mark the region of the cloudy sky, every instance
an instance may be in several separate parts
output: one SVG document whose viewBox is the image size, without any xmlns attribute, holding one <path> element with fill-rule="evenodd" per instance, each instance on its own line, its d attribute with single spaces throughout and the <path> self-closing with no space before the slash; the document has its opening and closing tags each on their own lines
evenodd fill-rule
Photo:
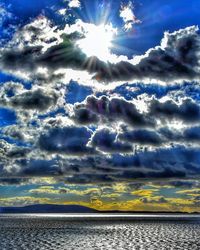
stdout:
<svg viewBox="0 0 200 250">
<path fill-rule="evenodd" d="M 76 204 L 102 210 L 145 211 L 171 211 L 200 212 L 200 84 L 200 63 L 199 0 L 167 0 L 159 1 L 137 0 L 133 1 L 113 0 L 2 0 L 0 4 L 0 206 L 22 206 L 34 204 Z"/>
</svg>

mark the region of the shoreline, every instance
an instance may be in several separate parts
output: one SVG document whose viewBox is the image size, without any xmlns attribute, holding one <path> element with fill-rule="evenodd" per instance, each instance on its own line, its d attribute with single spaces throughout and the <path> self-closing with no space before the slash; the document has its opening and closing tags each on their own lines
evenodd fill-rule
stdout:
<svg viewBox="0 0 200 250">
<path fill-rule="evenodd" d="M 128 221 L 126 220 L 135 221 L 133 220 L 150 221 L 154 220 L 157 221 L 170 221 L 168 220 L 175 221 L 184 221 L 184 220 L 188 221 L 192 220 L 193 221 L 199 221 L 200 223 L 200 214 L 170 214 L 172 213 L 166 214 L 168 213 L 162 214 L 140 214 L 142 213 L 134 214 L 122 214 L 118 213 L 114 214 L 113 213 L 109 214 L 99 213 L 100 214 L 75 213 L 77 214 L 69 213 L 70 214 L 62 213 L 26 213 L 21 214 L 19 213 L 14 214 L 12 213 L 6 213 L 4 214 L 0 214 L 0 220 L 3 219 L 48 219 L 46 220 L 51 219 L 75 221 L 85 221 L 100 220 L 104 221 L 107 220 L 114 221 L 121 220 Z"/>
</svg>

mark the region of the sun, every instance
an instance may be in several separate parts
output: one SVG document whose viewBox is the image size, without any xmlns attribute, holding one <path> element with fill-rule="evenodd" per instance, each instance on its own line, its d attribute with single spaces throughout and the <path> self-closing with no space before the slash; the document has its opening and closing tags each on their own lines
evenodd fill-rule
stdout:
<svg viewBox="0 0 200 250">
<path fill-rule="evenodd" d="M 95 56 L 99 58 L 100 60 L 104 61 L 108 61 L 111 56 L 110 48 L 111 50 L 112 46 L 112 42 L 115 34 L 116 34 L 117 30 L 112 27 L 112 25 L 101 25 L 97 26 L 93 24 L 88 24 L 85 28 L 84 34 L 84 38 L 79 41 L 78 44 L 79 48 L 89 57 Z"/>
</svg>

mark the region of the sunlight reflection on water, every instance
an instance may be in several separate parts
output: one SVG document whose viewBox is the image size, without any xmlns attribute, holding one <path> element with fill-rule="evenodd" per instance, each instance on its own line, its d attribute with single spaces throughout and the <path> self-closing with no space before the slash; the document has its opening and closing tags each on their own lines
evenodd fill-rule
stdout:
<svg viewBox="0 0 200 250">
<path fill-rule="evenodd" d="M 133 250 L 145 249 L 158 250 L 173 249 L 196 250 L 200 250 L 200 220 L 183 218 L 183 215 L 181 221 L 175 220 L 168 215 L 168 219 L 162 220 L 153 218 L 141 219 L 110 220 L 105 220 L 102 215 L 97 218 L 88 219 L 88 214 L 84 220 L 80 220 L 80 216 L 84 219 L 83 215 L 67 215 L 60 214 L 59 216 L 54 214 L 38 215 L 30 215 L 26 214 L 22 219 L 22 215 L 4 215 L 0 217 L 0 250 L 15 249 L 29 249 L 34 250 L 38 249 L 67 250 L 78 249 L 82 250 L 87 249 L 109 249 L 124 250 L 128 249 Z"/>
</svg>

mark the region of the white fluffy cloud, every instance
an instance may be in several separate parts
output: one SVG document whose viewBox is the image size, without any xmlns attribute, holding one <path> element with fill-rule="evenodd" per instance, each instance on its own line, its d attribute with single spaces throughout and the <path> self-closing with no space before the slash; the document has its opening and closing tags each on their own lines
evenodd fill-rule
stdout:
<svg viewBox="0 0 200 250">
<path fill-rule="evenodd" d="M 79 0 L 69 0 L 69 7 L 72 8 L 77 8 L 81 7 L 81 4 Z"/>
<path fill-rule="evenodd" d="M 138 19 L 137 18 L 134 12 L 134 7 L 132 2 L 131 1 L 126 5 L 122 5 L 121 8 L 120 12 L 120 16 L 123 20 L 124 24 L 124 29 L 127 31 L 132 29 L 135 24 L 138 24 L 142 22 Z"/>
</svg>

